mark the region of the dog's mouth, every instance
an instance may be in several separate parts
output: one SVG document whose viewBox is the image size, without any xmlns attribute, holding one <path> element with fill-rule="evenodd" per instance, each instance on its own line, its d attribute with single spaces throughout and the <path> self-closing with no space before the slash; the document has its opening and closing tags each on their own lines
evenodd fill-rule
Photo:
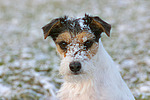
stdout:
<svg viewBox="0 0 150 100">
<path fill-rule="evenodd" d="M 66 75 L 69 76 L 76 76 L 86 74 L 82 72 L 84 71 L 72 72 L 71 71 Z"/>
<path fill-rule="evenodd" d="M 72 75 L 80 75 L 82 73 L 80 72 L 71 72 Z"/>
<path fill-rule="evenodd" d="M 65 75 L 64 74 L 64 79 L 69 82 L 78 82 L 89 79 L 89 77 L 86 73 L 80 72 L 73 73 L 71 72 L 69 73 Z"/>
</svg>

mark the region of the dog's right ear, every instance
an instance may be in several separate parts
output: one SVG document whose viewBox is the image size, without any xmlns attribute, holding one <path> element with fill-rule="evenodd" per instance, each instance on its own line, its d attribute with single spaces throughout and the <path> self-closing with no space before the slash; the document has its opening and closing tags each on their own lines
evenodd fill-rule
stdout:
<svg viewBox="0 0 150 100">
<path fill-rule="evenodd" d="M 53 34 L 52 31 L 54 32 L 53 29 L 60 24 L 60 18 L 56 18 L 58 19 L 54 19 L 49 23 L 43 27 L 42 27 L 44 34 L 44 39 L 48 38 L 47 37 L 52 35 Z"/>
<path fill-rule="evenodd" d="M 100 37 L 101 33 L 104 32 L 105 32 L 108 37 L 110 37 L 110 35 L 111 25 L 107 23 L 97 16 L 90 16 L 86 14 L 85 13 L 85 17 L 83 18 L 85 22 L 85 24 L 87 24 L 95 34 L 97 37 Z"/>
</svg>

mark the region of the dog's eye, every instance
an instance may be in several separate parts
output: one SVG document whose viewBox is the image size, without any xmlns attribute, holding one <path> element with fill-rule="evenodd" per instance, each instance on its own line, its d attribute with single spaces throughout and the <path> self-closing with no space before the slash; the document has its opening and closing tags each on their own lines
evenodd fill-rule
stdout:
<svg viewBox="0 0 150 100">
<path fill-rule="evenodd" d="M 68 43 L 64 41 L 60 41 L 62 42 L 58 43 L 61 49 L 63 50 L 67 50 L 67 47 Z"/>
<path fill-rule="evenodd" d="M 92 40 L 87 40 L 85 43 L 84 41 L 84 45 L 85 49 L 88 49 L 93 45 L 94 41 Z"/>
</svg>

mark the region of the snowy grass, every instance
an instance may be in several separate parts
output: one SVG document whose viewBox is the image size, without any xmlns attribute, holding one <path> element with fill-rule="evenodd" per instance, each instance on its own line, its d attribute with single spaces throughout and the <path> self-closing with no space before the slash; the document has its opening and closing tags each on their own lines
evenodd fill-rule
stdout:
<svg viewBox="0 0 150 100">
<path fill-rule="evenodd" d="M 73 16 L 75 17 L 84 16 L 85 12 L 93 15 L 97 15 L 108 22 L 112 24 L 112 29 L 111 38 L 107 38 L 104 34 L 102 39 L 104 46 L 115 61 L 120 67 L 121 73 L 126 82 L 131 89 L 133 93 L 137 100 L 150 100 L 150 11 L 149 13 L 150 5 L 150 1 L 146 0 L 139 1 L 125 0 L 126 1 L 114 0 L 109 1 L 107 0 L 66 0 L 13 0 L 1 0 L 0 3 L 0 57 L 0 99 L 23 100 L 43 100 L 54 95 L 57 90 L 59 89 L 60 85 L 63 81 L 58 73 L 59 64 L 60 60 L 55 51 L 55 46 L 52 40 L 49 37 L 46 41 L 42 38 L 44 37 L 42 32 L 41 27 L 48 23 L 52 18 L 59 17 L 65 15 Z"/>
</svg>

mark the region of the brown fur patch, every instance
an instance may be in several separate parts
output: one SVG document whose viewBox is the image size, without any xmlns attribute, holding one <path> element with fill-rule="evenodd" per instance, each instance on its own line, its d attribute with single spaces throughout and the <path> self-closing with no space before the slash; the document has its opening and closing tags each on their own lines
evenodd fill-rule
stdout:
<svg viewBox="0 0 150 100">
<path fill-rule="evenodd" d="M 67 42 L 68 43 L 72 42 L 71 41 L 71 36 L 69 32 L 63 32 L 65 33 L 60 33 L 62 34 L 58 35 L 58 37 L 57 37 L 55 42 L 57 43 L 63 41 Z"/>
<path fill-rule="evenodd" d="M 56 39 L 55 44 L 56 42 L 57 51 L 61 56 L 65 57 L 66 55 L 66 51 L 62 50 L 58 44 L 59 42 L 64 41 L 68 43 L 68 45 L 71 41 L 71 36 L 69 32 L 63 32 L 65 33 L 61 33 Z"/>
<path fill-rule="evenodd" d="M 83 46 L 83 43 L 87 41 L 88 40 L 93 39 L 95 37 L 94 34 L 89 33 L 85 32 L 81 32 L 83 33 L 78 34 L 76 37 L 79 42 L 79 45 Z M 97 53 L 98 47 L 98 43 L 96 42 L 97 43 L 93 43 L 92 47 L 90 48 L 86 51 L 87 55 L 86 55 L 90 60 L 92 56 L 93 56 Z"/>
<path fill-rule="evenodd" d="M 64 52 L 57 43 L 56 45 L 57 51 L 59 54 L 59 55 L 64 56 Z"/>
<path fill-rule="evenodd" d="M 92 57 L 97 53 L 98 49 L 98 43 L 93 43 L 92 47 L 87 51 L 87 55 L 86 55 L 90 60 L 91 58 Z"/>
<path fill-rule="evenodd" d="M 89 32 L 84 32 L 80 33 L 73 37 L 71 34 L 72 33 L 66 32 L 62 33 L 57 37 L 57 38 L 55 42 L 56 43 L 57 51 L 60 55 L 60 56 L 65 57 L 67 52 L 71 50 L 74 51 L 73 49 L 75 48 L 70 49 L 69 46 L 67 50 L 67 51 L 62 50 L 59 45 L 58 43 L 62 41 L 64 41 L 68 43 L 70 46 L 70 43 L 74 42 L 72 43 L 75 44 L 79 44 L 79 47 L 83 46 L 85 45 L 83 45 L 85 41 L 86 43 L 86 41 L 94 38 L 94 34 L 88 33 Z M 94 43 L 93 43 L 92 47 L 87 50 L 82 49 L 78 52 L 82 52 L 82 51 L 86 52 L 86 56 L 90 59 L 91 59 L 91 57 L 95 55 L 97 53 L 98 47 L 98 43 L 96 42 Z"/>
<path fill-rule="evenodd" d="M 78 36 L 74 37 L 78 39 L 77 40 L 81 43 L 85 42 L 87 40 L 94 38 L 94 34 L 92 34 L 87 32 L 83 32 L 79 34 L 76 35 Z"/>
</svg>

